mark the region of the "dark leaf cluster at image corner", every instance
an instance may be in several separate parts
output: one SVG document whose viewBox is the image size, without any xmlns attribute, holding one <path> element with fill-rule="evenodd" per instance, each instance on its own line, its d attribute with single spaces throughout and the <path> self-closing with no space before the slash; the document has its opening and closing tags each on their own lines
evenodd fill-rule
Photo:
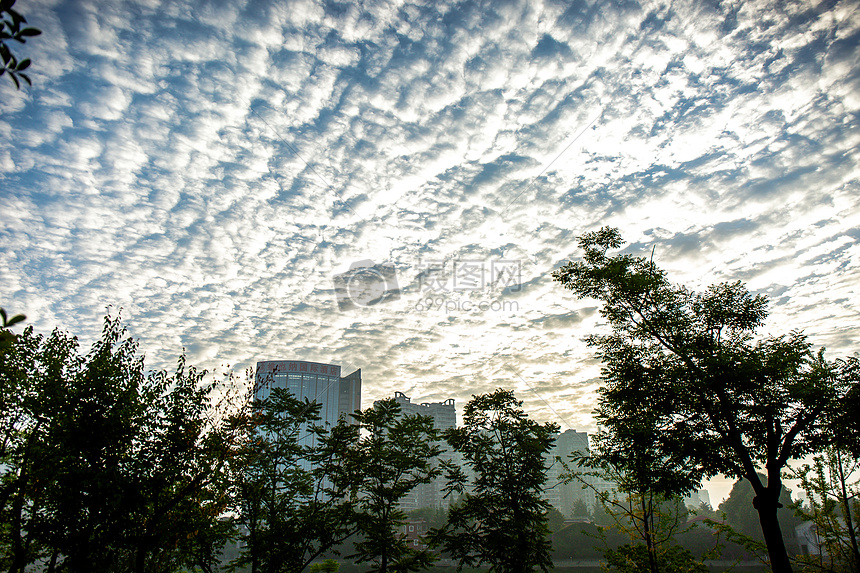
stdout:
<svg viewBox="0 0 860 573">
<path fill-rule="evenodd" d="M 26 39 L 42 34 L 38 28 L 21 26 L 27 22 L 25 17 L 14 9 L 15 0 L 1 0 L 0 5 L 0 48 L 0 55 L 3 61 L 3 66 L 0 70 L 0 76 L 7 74 L 17 88 L 21 87 L 20 80 L 24 80 L 28 85 L 32 83 L 28 75 L 23 72 L 30 66 L 31 62 L 29 58 L 18 60 L 9 46 L 10 40 L 25 45 Z"/>
</svg>

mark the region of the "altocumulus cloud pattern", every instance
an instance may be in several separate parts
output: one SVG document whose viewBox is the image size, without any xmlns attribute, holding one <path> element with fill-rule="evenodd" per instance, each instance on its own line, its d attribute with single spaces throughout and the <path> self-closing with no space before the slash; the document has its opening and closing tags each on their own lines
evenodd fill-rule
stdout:
<svg viewBox="0 0 860 573">
<path fill-rule="evenodd" d="M 860 12 L 854 2 L 533 2 L 129 2 L 21 2 L 17 6 L 43 33 L 20 50 L 32 59 L 33 87 L 17 92 L 9 81 L 0 84 L 0 302 L 44 331 L 60 325 L 92 340 L 107 306 L 119 307 L 153 367 L 170 366 L 184 345 L 197 365 L 242 369 L 261 359 L 287 358 L 362 367 L 368 401 L 399 390 L 431 400 L 458 399 L 502 385 L 515 389 L 538 418 L 553 418 L 548 404 L 573 426 L 589 430 L 599 367 L 581 337 L 601 327 L 594 303 L 578 301 L 552 281 L 549 272 L 576 254 L 576 235 L 606 224 L 619 227 L 635 253 L 649 253 L 678 280 L 696 288 L 724 280 L 741 280 L 771 298 L 773 333 L 800 327 L 835 354 L 857 349 L 860 215 L 858 193 Z M 371 305 L 338 304 L 339 278 L 361 261 L 386 272 L 390 284 L 365 283 Z"/>
</svg>

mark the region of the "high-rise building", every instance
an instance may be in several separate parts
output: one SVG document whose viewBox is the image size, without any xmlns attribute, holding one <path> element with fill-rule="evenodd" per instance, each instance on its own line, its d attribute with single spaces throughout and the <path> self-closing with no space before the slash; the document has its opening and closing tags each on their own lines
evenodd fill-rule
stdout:
<svg viewBox="0 0 860 573">
<path fill-rule="evenodd" d="M 401 392 L 396 391 L 394 398 L 400 406 L 403 414 L 418 414 L 432 418 L 434 422 L 434 428 L 440 431 L 456 427 L 456 420 L 455 401 L 453 398 L 440 402 L 434 402 L 412 403 L 410 398 Z"/>
<path fill-rule="evenodd" d="M 710 499 L 708 489 L 698 489 L 700 490 L 693 491 L 683 498 L 686 506 L 698 510 L 702 503 L 706 504 L 710 507 Z"/>
<path fill-rule="evenodd" d="M 258 399 L 266 399 L 274 388 L 286 388 L 298 399 L 306 399 L 320 404 L 320 422 L 330 425 L 335 425 L 341 415 L 348 416 L 361 407 L 361 369 L 357 370 L 347 376 L 341 377 L 341 367 L 337 365 L 300 361 L 275 360 L 257 362 L 254 397 Z M 312 434 L 308 433 L 301 445 L 315 445 Z"/>
<path fill-rule="evenodd" d="M 561 478 L 565 468 L 555 458 L 559 457 L 571 468 L 570 457 L 572 453 L 585 453 L 589 452 L 588 434 L 570 429 L 558 435 L 554 444 L 548 455 L 547 466 L 548 464 L 547 479 L 543 497 L 547 501 L 566 517 L 581 517 L 573 515 L 573 507 L 576 501 L 582 499 L 588 507 L 593 504 L 593 492 L 588 489 L 582 490 L 582 484 L 574 480 L 568 483 L 563 483 Z"/>
<path fill-rule="evenodd" d="M 547 465 L 549 466 L 544 498 L 548 501 L 567 518 L 580 518 L 584 516 L 574 514 L 574 505 L 579 500 L 583 501 L 588 509 L 593 512 L 598 501 L 595 494 L 616 490 L 618 485 L 602 476 L 588 475 L 581 476 L 584 483 L 575 479 L 567 483 L 562 483 L 561 475 L 565 470 L 554 458 L 559 457 L 566 462 L 570 470 L 576 470 L 577 466 L 569 460 L 572 453 L 586 454 L 590 451 L 588 434 L 570 429 L 557 436 L 556 442 L 548 455 Z"/>
<path fill-rule="evenodd" d="M 434 423 L 434 428 L 441 432 L 447 429 L 456 427 L 455 399 L 449 399 L 442 402 L 433 402 L 413 403 L 410 398 L 401 392 L 396 392 L 394 397 L 404 415 L 419 415 L 431 417 Z M 439 476 L 429 483 L 419 485 L 401 500 L 400 507 L 405 511 L 426 507 L 436 507 L 450 505 L 455 500 L 448 498 L 444 498 L 445 476 Z M 433 464 L 437 465 L 443 460 L 454 460 L 454 453 L 446 450 L 433 459 Z M 443 440 L 440 444 L 444 450 L 448 447 Z"/>
</svg>

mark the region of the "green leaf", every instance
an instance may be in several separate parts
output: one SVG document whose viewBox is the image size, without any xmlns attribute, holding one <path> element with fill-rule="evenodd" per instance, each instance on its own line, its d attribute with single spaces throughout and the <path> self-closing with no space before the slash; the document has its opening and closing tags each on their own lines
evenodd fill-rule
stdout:
<svg viewBox="0 0 860 573">
<path fill-rule="evenodd" d="M 18 36 L 24 36 L 28 37 L 37 36 L 43 33 L 39 29 L 30 27 L 32 28 L 25 28 L 19 32 Z"/>
<path fill-rule="evenodd" d="M 13 28 L 16 33 L 19 29 L 21 23 L 25 21 L 22 15 L 16 11 L 11 9 L 7 9 L 6 12 L 12 17 L 13 23 Z"/>
<path fill-rule="evenodd" d="M 22 60 L 18 63 L 18 64 L 16 68 L 17 71 L 22 71 L 28 67 L 30 67 L 29 66 L 31 62 L 29 58 L 26 59 Z"/>
<path fill-rule="evenodd" d="M 26 320 L 26 316 L 22 314 L 15 315 L 7 321 L 4 311 L 3 316 L 4 322 L 6 327 L 8 327 L 23 321 Z"/>
</svg>

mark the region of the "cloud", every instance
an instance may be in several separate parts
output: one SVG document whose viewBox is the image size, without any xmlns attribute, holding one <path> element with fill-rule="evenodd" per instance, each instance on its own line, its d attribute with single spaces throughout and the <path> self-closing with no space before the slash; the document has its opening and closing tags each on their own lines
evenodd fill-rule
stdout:
<svg viewBox="0 0 860 573">
<path fill-rule="evenodd" d="M 170 367 L 184 345 L 192 362 L 243 369 L 262 359 L 290 358 L 339 363 L 363 371 L 365 404 L 408 387 L 414 400 L 456 398 L 458 403 L 501 384 L 515 389 L 539 419 L 565 418 L 578 429 L 590 430 L 600 367 L 582 337 L 606 328 L 593 301 L 579 301 L 550 278 L 552 268 L 577 255 L 576 236 L 606 224 L 620 227 L 632 253 L 655 256 L 675 280 L 699 289 L 722 280 L 746 280 L 752 290 L 772 295 L 770 329 L 777 334 L 798 326 L 837 355 L 851 352 L 857 344 L 858 134 L 857 13 L 843 6 L 750 2 L 736 5 L 587 2 L 494 4 L 370 2 L 361 6 L 318 2 L 264 3 L 118 3 L 87 1 L 31 4 L 29 18 L 46 32 L 29 43 L 35 87 L 20 92 L 0 84 L 0 182 L 3 213 L 0 290 L 4 307 L 27 315 L 41 331 L 58 325 L 74 330 L 85 343 L 98 335 L 105 307 L 120 308 L 152 367 Z M 395 265 L 401 299 L 339 313 L 332 279 L 355 261 L 368 260 Z M 430 261 L 442 262 L 441 276 L 453 286 L 458 263 L 481 263 L 487 276 L 498 261 L 518 261 L 520 275 L 513 285 L 485 281 L 480 289 L 428 291 L 424 273 Z"/>
</svg>

